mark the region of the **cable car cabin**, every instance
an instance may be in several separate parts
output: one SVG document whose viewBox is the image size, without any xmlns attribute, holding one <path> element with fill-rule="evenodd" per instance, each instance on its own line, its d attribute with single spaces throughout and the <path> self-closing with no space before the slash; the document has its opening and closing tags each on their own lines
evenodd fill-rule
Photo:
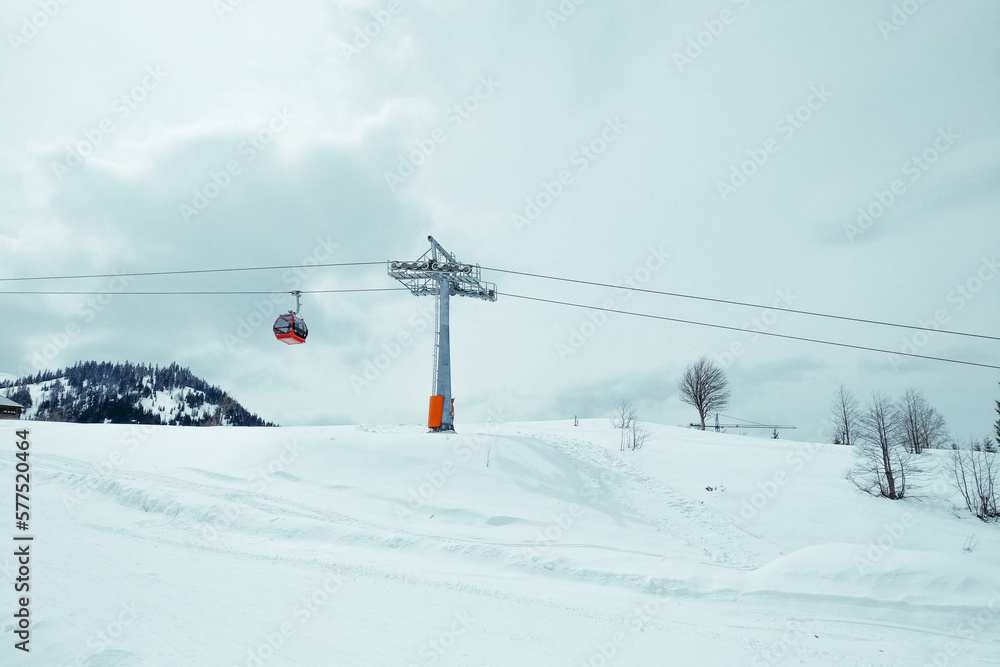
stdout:
<svg viewBox="0 0 1000 667">
<path fill-rule="evenodd" d="M 308 334 L 308 329 L 303 319 L 290 312 L 279 316 L 276 321 L 273 327 L 273 332 L 278 340 L 290 345 L 299 344 L 304 343 Z"/>
</svg>

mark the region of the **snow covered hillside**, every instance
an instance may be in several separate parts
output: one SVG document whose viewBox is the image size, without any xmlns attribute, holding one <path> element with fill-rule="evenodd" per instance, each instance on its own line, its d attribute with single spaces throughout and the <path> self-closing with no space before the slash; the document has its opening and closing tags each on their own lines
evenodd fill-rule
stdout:
<svg viewBox="0 0 1000 667">
<path fill-rule="evenodd" d="M 997 665 L 1000 661 L 1000 529 L 954 509 L 952 493 L 938 476 L 911 500 L 885 501 L 864 495 L 842 477 L 852 458 L 848 447 L 768 440 L 650 425 L 652 437 L 640 452 L 619 452 L 617 434 L 605 420 L 463 425 L 458 435 L 429 434 L 417 426 L 198 429 L 162 426 L 0 422 L 0 477 L 11 534 L 16 428 L 30 428 L 32 477 L 31 654 L 12 650 L 15 562 L 10 548 L 0 558 L 3 665 L 179 665 L 259 667 L 263 665 L 586 665 Z"/>
<path fill-rule="evenodd" d="M 176 425 L 274 426 L 251 413 L 220 388 L 209 384 L 175 363 L 162 367 L 144 364 L 96 362 L 79 362 L 70 368 L 42 372 L 19 379 L 0 379 L 0 393 L 25 408 L 23 418 L 30 420 L 128 424 L 132 423 Z"/>
</svg>

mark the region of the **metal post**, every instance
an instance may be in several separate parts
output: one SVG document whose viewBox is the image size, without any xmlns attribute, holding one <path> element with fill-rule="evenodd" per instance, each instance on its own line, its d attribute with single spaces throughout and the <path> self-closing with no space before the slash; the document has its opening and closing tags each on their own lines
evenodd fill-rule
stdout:
<svg viewBox="0 0 1000 667">
<path fill-rule="evenodd" d="M 454 431 L 454 419 L 451 400 L 452 399 L 450 365 L 449 301 L 451 287 L 450 280 L 440 280 L 438 330 L 437 335 L 438 341 L 436 379 L 437 383 L 436 395 L 444 396 L 440 431 Z"/>
<path fill-rule="evenodd" d="M 449 300 L 452 295 L 474 298 L 493 302 L 497 300 L 496 284 L 481 281 L 480 265 L 466 264 L 459 262 L 432 237 L 428 236 L 431 248 L 415 262 L 403 261 L 389 261 L 387 267 L 388 275 L 398 280 L 417 296 L 437 296 L 437 324 L 433 366 L 432 391 L 428 427 L 437 432 L 454 432 L 454 413 L 452 407 L 452 394 L 450 364 Z M 442 399 L 440 423 L 436 417 L 438 396 Z"/>
</svg>

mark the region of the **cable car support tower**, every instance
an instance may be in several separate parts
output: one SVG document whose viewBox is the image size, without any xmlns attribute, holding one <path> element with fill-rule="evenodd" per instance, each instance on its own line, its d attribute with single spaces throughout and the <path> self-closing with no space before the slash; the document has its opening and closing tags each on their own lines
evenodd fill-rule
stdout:
<svg viewBox="0 0 1000 667">
<path fill-rule="evenodd" d="M 481 281 L 481 266 L 460 263 L 431 236 L 427 237 L 432 247 L 416 261 L 388 261 L 388 275 L 399 281 L 416 296 L 437 295 L 437 327 L 435 335 L 433 374 L 428 426 L 434 432 L 454 432 L 454 410 L 451 383 L 450 333 L 449 318 L 449 298 L 453 295 L 476 298 L 488 301 L 497 301 L 496 284 Z"/>
</svg>

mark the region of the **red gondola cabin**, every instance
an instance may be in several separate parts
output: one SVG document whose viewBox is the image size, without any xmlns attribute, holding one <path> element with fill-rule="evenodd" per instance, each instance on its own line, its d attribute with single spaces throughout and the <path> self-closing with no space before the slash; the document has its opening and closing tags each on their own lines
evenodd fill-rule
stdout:
<svg viewBox="0 0 1000 667">
<path fill-rule="evenodd" d="M 308 329 L 304 320 L 297 316 L 293 313 L 289 312 L 278 317 L 273 327 L 273 332 L 278 340 L 290 345 L 304 343 L 308 334 Z"/>
</svg>

